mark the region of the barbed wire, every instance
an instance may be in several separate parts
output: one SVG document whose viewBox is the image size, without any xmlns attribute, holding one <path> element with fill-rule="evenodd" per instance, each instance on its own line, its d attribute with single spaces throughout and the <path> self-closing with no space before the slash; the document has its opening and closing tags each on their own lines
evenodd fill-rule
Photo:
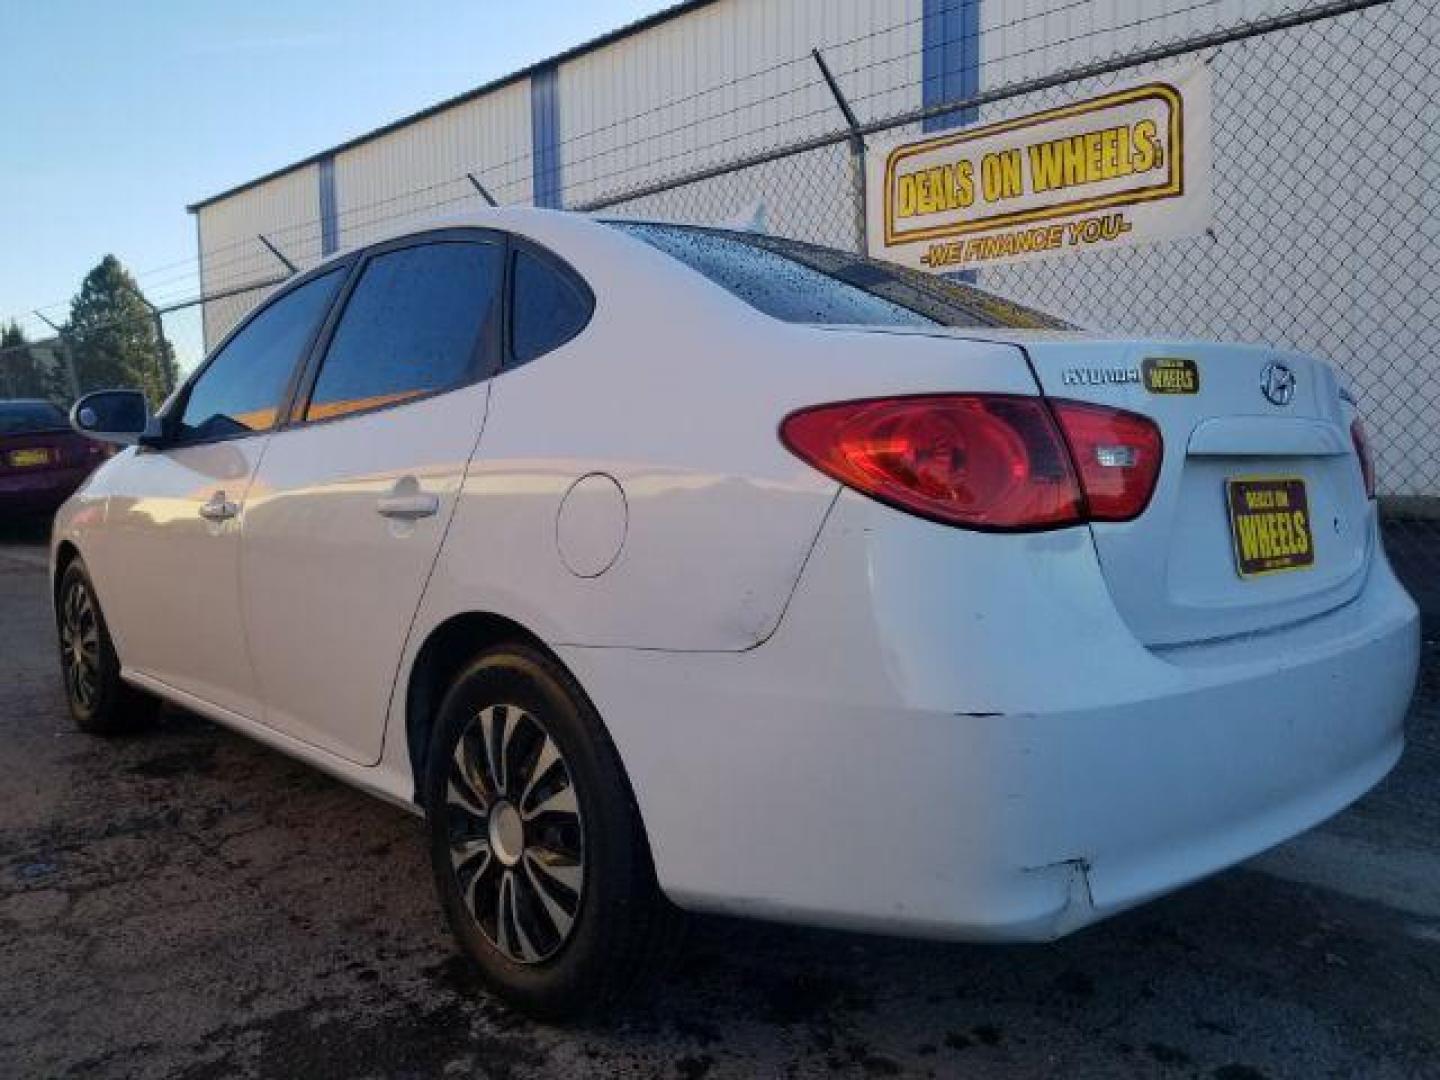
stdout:
<svg viewBox="0 0 1440 1080">
<path fill-rule="evenodd" d="M 808 52 L 736 76 L 571 135 L 560 142 L 562 168 L 577 172 L 592 161 L 616 156 L 758 109 L 775 107 L 778 101 L 825 91 L 817 72 L 804 82 L 778 91 L 761 88 L 751 100 L 579 156 L 565 157 L 563 150 L 706 98 L 760 84 L 778 72 L 797 67 L 814 67 Z M 199 255 L 136 273 L 136 281 L 148 292 L 194 281 L 204 272 L 208 284 L 226 288 L 274 258 L 248 236 L 218 245 Z M 909 63 L 929 49 L 941 49 L 998 35 L 1088 8 L 1093 0 L 1061 0 L 1053 5 L 987 24 L 982 30 L 925 42 L 914 49 L 836 70 L 837 78 L 857 76 L 886 67 Z M 1195 0 L 1131 18 L 1100 23 L 1059 43 L 1069 45 L 1103 36 L 1131 33 L 1143 27 L 1216 9 L 1223 0 Z M 534 151 L 524 150 L 507 159 L 471 168 L 503 202 L 524 202 L 524 190 L 531 182 L 530 174 L 503 178 L 500 174 L 531 164 Z M 378 208 L 412 200 L 450 185 L 468 183 L 463 173 L 345 208 L 336 216 L 339 229 Z M 832 54 L 912 30 L 924 21 L 925 16 L 914 16 L 823 45 Z M 775 132 L 834 113 L 828 105 L 748 129 L 750 134 Z M 295 242 L 297 233 L 320 229 L 320 219 L 314 216 L 274 225 L 266 232 L 272 239 Z M 980 71 L 1049 50 L 1058 43 L 1042 40 L 1042 44 L 984 58 L 977 66 Z M 692 155 L 699 158 L 744 140 L 734 135 L 665 156 L 666 163 Z M 580 182 L 591 185 L 654 167 L 652 160 L 644 166 L 614 169 Z M 35 310 L 49 315 L 65 310 L 69 301 L 59 301 L 10 316 L 26 323 Z M 882 90 L 850 95 L 853 103 L 864 103 L 903 88 L 906 83 L 894 83 Z M 930 13 L 930 17 L 954 13 L 974 4 L 976 0 L 955 0 Z M 156 281 L 155 275 L 173 270 L 184 271 Z M 395 216 L 403 218 L 416 212 L 412 207 Z M 366 219 L 366 225 L 389 219 L 381 218 Z M 1294 11 L 1320 5 L 1296 5 Z"/>
<path fill-rule="evenodd" d="M 974 109 L 983 123 L 1044 109 L 1182 56 L 1214 60 L 1214 230 L 1200 238 L 979 271 L 981 285 L 1036 307 L 1073 315 L 1080 322 L 1143 333 L 1262 340 L 1325 356 L 1342 368 L 1361 400 L 1379 463 L 1388 545 L 1427 566 L 1440 550 L 1440 389 L 1424 365 L 1440 354 L 1439 160 L 1424 155 L 1437 130 L 1433 103 L 1440 95 L 1440 11 L 1431 0 L 1346 0 L 1246 9 L 1245 17 L 1202 33 L 1152 34 L 1166 17 L 1213 15 L 1221 0 L 1141 11 L 1134 19 L 1069 26 L 1094 7 L 1091 0 L 1059 0 L 980 31 L 988 44 L 1010 24 L 1021 42 L 981 60 L 978 93 L 905 111 L 883 108 L 888 95 L 917 86 L 917 53 L 975 39 L 975 33 L 857 58 L 845 46 L 913 31 L 914 19 L 823 45 L 833 71 L 862 117 L 862 135 L 901 129 L 952 111 Z M 572 207 L 722 225 L 762 205 L 769 230 L 860 251 L 860 176 L 847 128 L 808 54 L 768 65 L 564 139 L 562 161 Z M 152 302 L 170 312 L 166 339 L 193 356 L 280 281 L 277 259 L 253 238 L 238 238 L 144 275 Z M 343 207 L 335 222 L 342 246 L 365 242 L 394 223 L 481 202 L 463 173 Z M 471 170 L 501 202 L 528 202 L 531 152 Z M 322 255 L 320 218 L 308 217 L 265 229 L 292 260 L 307 268 Z M 1346 254 L 1336 240 L 1353 236 L 1362 244 L 1381 236 L 1394 246 L 1394 258 Z M 1356 163 L 1386 179 L 1366 197 L 1356 190 Z M 1063 32 L 1033 34 L 1029 24 L 1060 16 Z M 20 349 L 0 350 L 0 386 L 7 357 L 53 344 L 43 339 Z M 1119 29 L 1133 41 L 1108 51 L 1095 44 Z M 811 74 L 788 87 L 773 85 L 803 65 Z M 608 148 L 585 142 L 621 132 Z M 686 147 L 696 129 L 708 137 Z"/>
<path fill-rule="evenodd" d="M 715 156 L 718 151 L 827 116 L 835 123 L 804 145 L 788 147 L 775 138 L 750 162 L 739 156 L 718 161 L 703 173 L 750 168 L 767 156 L 804 152 L 850 136 L 831 99 L 819 106 L 698 145 L 647 158 L 643 166 L 624 166 L 588 176 L 578 184 L 592 188 L 639 173 L 648 173 L 652 180 L 628 196 L 623 186 L 579 204 L 596 209 L 696 180 L 679 169 L 656 176 L 657 165 Z M 273 279 L 247 284 L 276 259 L 255 239 L 242 238 L 220 245 L 201 256 L 166 264 L 155 271 L 183 270 L 150 284 L 157 307 L 177 310 L 207 301 L 196 287 L 167 292 L 174 286 L 190 286 L 203 276 L 207 292 L 252 292 L 273 286 Z M 335 215 L 338 234 L 370 229 L 480 198 L 464 174 L 438 180 L 345 208 Z M 568 172 L 594 161 L 619 156 L 802 94 L 828 93 L 817 69 L 809 80 L 786 89 L 579 157 L 561 161 Z M 983 59 L 978 68 L 1015 63 L 1033 55 L 1106 35 L 1133 32 L 1147 26 L 1217 8 L 1221 0 L 1199 1 L 1095 27 L 1057 42 L 1050 41 Z M 1056 6 L 1035 11 L 969 33 L 926 44 L 917 49 L 835 70 L 837 80 L 914 60 L 927 49 L 956 45 L 1085 8 L 1092 0 L 1066 0 Z M 783 70 L 815 63 L 809 53 L 773 64 L 563 139 L 561 149 L 675 108 L 684 103 L 741 87 Z M 1265 26 L 1309 16 L 1317 19 L 1382 3 L 1388 0 L 1331 1 L 1284 7 L 1279 15 L 1238 21 L 1207 36 L 1207 40 L 1267 32 Z M 1035 91 L 1035 80 L 1018 80 L 975 96 L 867 123 L 869 132 L 916 122 L 926 117 Z M 267 236 L 289 248 L 286 256 L 305 264 L 321 256 L 321 218 L 309 217 L 267 228 Z M 530 175 L 497 180 L 496 174 L 531 162 L 534 153 L 527 151 L 470 171 L 484 176 L 487 188 L 502 202 L 531 183 Z M 1109 62 L 1074 67 L 1049 74 L 1042 82 L 1051 85 L 1084 78 L 1093 70 L 1145 62 L 1143 54 L 1115 53 Z M 824 46 L 834 52 L 914 27 L 922 19 L 914 17 Z M 867 102 L 908 86 L 894 83 L 885 88 L 847 96 L 852 104 Z M 416 199 L 462 184 L 460 193 L 415 204 Z M 955 12 L 974 0 L 957 0 L 942 11 Z M 1171 45 L 1179 51 L 1191 47 L 1191 41 L 1182 38 Z M 63 301 L 36 310 L 53 312 L 65 306 Z M 406 203 L 394 213 L 375 212 Z M 224 274 L 241 268 L 249 272 Z"/>
</svg>

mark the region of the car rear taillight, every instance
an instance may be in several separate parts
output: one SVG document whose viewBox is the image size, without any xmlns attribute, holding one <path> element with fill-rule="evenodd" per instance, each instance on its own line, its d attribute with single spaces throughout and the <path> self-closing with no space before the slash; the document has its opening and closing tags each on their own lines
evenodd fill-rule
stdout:
<svg viewBox="0 0 1440 1080">
<path fill-rule="evenodd" d="M 1376 480 L 1373 459 L 1367 432 L 1361 419 L 1357 417 L 1352 422 L 1350 430 L 1359 462 L 1365 490 L 1367 497 L 1373 500 L 1376 496 Z"/>
<path fill-rule="evenodd" d="M 1125 521 L 1135 518 L 1144 510 L 1154 490 L 1162 459 L 1163 445 L 1159 430 L 1149 418 L 1137 414 L 1095 405 L 1070 401 L 1054 401 L 1052 406 L 1073 456 L 1080 478 L 1091 521 Z"/>
<path fill-rule="evenodd" d="M 785 418 L 780 435 L 790 451 L 846 485 L 900 509 L 949 524 L 996 530 L 1051 527 L 1080 521 L 1082 511 L 1079 487 L 1056 425 L 1041 399 L 1002 395 L 935 395 L 844 402 L 804 409 Z"/>
<path fill-rule="evenodd" d="M 1161 445 L 1158 429 L 1142 416 L 1091 405 L 1001 394 L 939 394 L 841 402 L 803 409 L 788 416 L 781 425 L 781 440 L 797 456 L 845 485 L 899 509 L 943 523 L 984 530 L 1035 530 L 1077 524 L 1089 519 L 1122 520 L 1139 514 L 1149 500 L 1159 468 Z"/>
</svg>

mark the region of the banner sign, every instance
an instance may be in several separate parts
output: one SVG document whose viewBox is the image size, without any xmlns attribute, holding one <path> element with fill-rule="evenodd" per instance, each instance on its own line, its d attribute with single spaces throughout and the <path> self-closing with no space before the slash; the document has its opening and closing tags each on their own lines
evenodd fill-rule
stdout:
<svg viewBox="0 0 1440 1080">
<path fill-rule="evenodd" d="M 962 128 L 918 141 L 869 146 L 867 157 L 868 246 L 871 256 L 934 272 L 947 272 L 1197 235 L 1208 227 L 1211 214 L 1211 121 L 1209 68 L 1194 62 L 1062 107 L 982 126 Z"/>
</svg>

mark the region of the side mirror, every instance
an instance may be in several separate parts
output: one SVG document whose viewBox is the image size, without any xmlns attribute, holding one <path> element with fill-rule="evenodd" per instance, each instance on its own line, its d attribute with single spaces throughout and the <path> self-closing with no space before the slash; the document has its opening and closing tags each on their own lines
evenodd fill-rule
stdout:
<svg viewBox="0 0 1440 1080">
<path fill-rule="evenodd" d="M 97 441 L 123 446 L 134 445 L 156 439 L 161 435 L 160 422 L 151 415 L 148 402 L 144 394 L 137 390 L 105 390 L 87 394 L 75 402 L 70 413 L 70 425 L 79 433 Z"/>
</svg>

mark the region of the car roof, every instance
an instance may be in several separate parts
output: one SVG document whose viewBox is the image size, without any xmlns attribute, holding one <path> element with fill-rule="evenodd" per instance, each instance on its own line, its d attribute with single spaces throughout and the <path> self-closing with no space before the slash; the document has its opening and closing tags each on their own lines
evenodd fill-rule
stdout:
<svg viewBox="0 0 1440 1080">
<path fill-rule="evenodd" d="M 340 249 L 304 270 L 306 276 L 362 251 L 393 241 L 447 229 L 479 228 L 511 232 L 541 241 L 547 238 L 561 239 L 567 234 L 579 237 L 603 227 L 608 232 L 610 223 L 618 223 L 675 226 L 743 234 L 747 230 L 682 222 L 658 217 L 635 217 L 518 205 L 437 214 L 427 217 L 416 217 L 378 231 L 363 242 Z"/>
<path fill-rule="evenodd" d="M 307 274 L 364 250 L 399 239 L 447 229 L 467 228 L 492 229 L 529 235 L 536 231 L 551 234 L 568 231 L 585 232 L 594 229 L 600 220 L 588 213 L 526 206 L 503 206 L 492 208 L 480 208 L 459 213 L 445 213 L 423 218 L 414 218 L 378 232 L 361 243 L 339 250 L 305 270 Z"/>
</svg>

